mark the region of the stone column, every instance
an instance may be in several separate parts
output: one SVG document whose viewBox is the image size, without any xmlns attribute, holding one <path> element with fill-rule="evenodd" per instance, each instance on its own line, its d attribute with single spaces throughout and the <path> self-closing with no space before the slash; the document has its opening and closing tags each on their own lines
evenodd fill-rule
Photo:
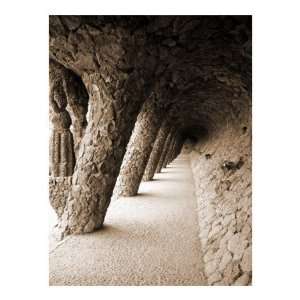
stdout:
<svg viewBox="0 0 300 300">
<path fill-rule="evenodd" d="M 61 177 L 72 176 L 75 162 L 73 137 L 70 130 L 71 120 L 69 113 L 66 111 L 67 101 L 61 82 L 53 82 L 50 87 L 50 118 L 52 125 L 52 131 L 50 137 L 50 175 L 54 177 Z"/>
<path fill-rule="evenodd" d="M 175 136 L 174 135 L 173 139 L 172 139 L 168 150 L 163 163 L 163 168 L 166 168 L 168 164 L 174 148 L 176 143 L 177 137 Z"/>
<path fill-rule="evenodd" d="M 177 135 L 176 142 L 175 140 L 174 146 L 172 150 L 172 152 L 169 157 L 168 164 L 172 162 L 177 156 L 179 153 L 179 152 L 181 149 L 183 142 L 181 137 L 179 136 L 181 135 Z"/>
<path fill-rule="evenodd" d="M 171 150 L 168 155 L 167 159 L 166 166 L 172 162 L 176 146 L 177 146 L 178 142 L 178 138 L 177 137 L 174 141 L 174 143 Z"/>
<path fill-rule="evenodd" d="M 87 124 L 83 138 L 79 146 L 78 155 L 72 180 L 72 185 L 58 229 L 61 238 L 67 235 L 91 232 L 102 227 L 106 213 L 119 172 L 122 161 L 138 114 L 145 100 L 149 97 L 155 83 L 161 75 L 156 73 L 159 63 L 159 58 L 149 50 L 149 44 L 146 31 L 137 29 L 140 25 L 136 23 L 136 30 L 123 18 L 93 18 L 92 24 L 85 18 L 79 17 L 79 27 L 68 26 L 69 22 L 73 23 L 68 16 L 50 16 L 50 53 L 53 58 L 80 76 L 87 90 L 89 97 L 89 103 L 87 117 Z"/>
<path fill-rule="evenodd" d="M 161 154 L 159 161 L 156 168 L 156 173 L 160 173 L 163 166 L 164 161 L 168 151 L 173 138 L 174 130 L 175 129 L 171 129 L 171 130 L 164 144 L 162 153 Z"/>
<path fill-rule="evenodd" d="M 72 188 L 70 192 L 65 210 L 63 214 L 59 228 L 62 237 L 69 234 L 74 234 L 90 232 L 102 227 L 107 209 L 109 205 L 113 190 L 133 127 L 143 102 L 143 91 L 137 78 L 138 76 L 136 72 L 131 72 L 130 76 L 111 67 L 112 75 L 104 77 L 100 72 L 90 73 L 84 73 L 82 77 L 89 94 L 89 110 L 87 116 L 88 124 L 82 141 L 80 146 L 72 183 Z"/>
<path fill-rule="evenodd" d="M 147 166 L 146 166 L 143 178 L 143 181 L 147 181 L 152 180 L 153 177 L 162 152 L 165 141 L 170 131 L 170 127 L 168 121 L 164 121 L 158 132 L 152 151 L 148 160 Z"/>
<path fill-rule="evenodd" d="M 155 97 L 151 96 L 144 104 L 136 122 L 133 133 L 127 146 L 127 150 L 125 155 L 123 161 L 115 188 L 114 195 L 116 196 L 132 196 L 136 195 L 146 167 L 149 157 L 151 153 L 160 124 L 162 115 L 162 111 L 157 106 L 155 102 Z"/>
<path fill-rule="evenodd" d="M 181 138 L 179 138 L 178 144 L 176 146 L 174 150 L 174 153 L 171 160 L 172 161 L 179 155 L 183 146 L 184 140 Z"/>
</svg>

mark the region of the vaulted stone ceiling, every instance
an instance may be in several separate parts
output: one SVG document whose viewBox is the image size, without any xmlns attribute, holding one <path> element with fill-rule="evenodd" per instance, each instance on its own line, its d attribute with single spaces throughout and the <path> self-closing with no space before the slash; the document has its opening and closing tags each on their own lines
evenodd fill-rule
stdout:
<svg viewBox="0 0 300 300">
<path fill-rule="evenodd" d="M 160 106 L 171 112 L 172 118 L 180 124 L 193 123 L 206 127 L 222 126 L 226 120 L 238 118 L 240 113 L 249 111 L 251 91 L 251 17 L 247 16 L 50 16 L 50 57 L 81 77 L 88 87 L 89 75 L 97 73 L 107 82 L 113 95 L 118 93 L 122 80 L 127 79 L 126 84 L 135 86 L 128 95 L 130 102 L 135 97 L 145 98 L 154 92 Z M 144 97 L 135 93 L 138 85 L 141 89 Z"/>
</svg>

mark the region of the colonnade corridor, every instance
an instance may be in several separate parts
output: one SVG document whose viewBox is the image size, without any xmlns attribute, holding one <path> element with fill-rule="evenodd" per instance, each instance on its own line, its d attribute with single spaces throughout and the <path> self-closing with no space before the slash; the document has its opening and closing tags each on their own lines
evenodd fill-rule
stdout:
<svg viewBox="0 0 300 300">
<path fill-rule="evenodd" d="M 95 232 L 82 235 L 70 235 L 50 251 L 50 285 L 206 285 L 200 240 L 198 231 L 197 206 L 194 194 L 193 178 L 190 167 L 189 156 L 185 154 L 181 154 L 160 173 L 154 175 L 153 181 L 141 182 L 138 195 L 134 197 L 121 197 L 111 203 L 109 207 L 103 228 Z"/>
<path fill-rule="evenodd" d="M 252 285 L 252 192 L 251 181 L 252 101 L 252 16 L 68 16 L 53 15 L 49 17 L 49 116 L 51 133 L 49 137 L 49 202 L 55 213 L 49 219 L 57 223 L 50 236 L 50 285 Z"/>
</svg>

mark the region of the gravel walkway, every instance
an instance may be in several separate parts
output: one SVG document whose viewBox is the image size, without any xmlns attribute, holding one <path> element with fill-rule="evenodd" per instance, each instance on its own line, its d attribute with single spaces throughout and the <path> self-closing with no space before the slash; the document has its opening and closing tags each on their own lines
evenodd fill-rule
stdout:
<svg viewBox="0 0 300 300">
<path fill-rule="evenodd" d="M 206 285 L 203 273 L 203 266 L 200 242 L 198 236 L 198 224 L 192 176 L 187 156 L 181 155 L 160 174 L 156 174 L 153 181 L 142 183 L 139 190 L 139 195 L 135 197 L 121 198 L 111 203 L 105 222 L 105 226 L 102 230 L 89 234 L 74 236 L 68 238 L 50 252 L 50 285 Z"/>
</svg>

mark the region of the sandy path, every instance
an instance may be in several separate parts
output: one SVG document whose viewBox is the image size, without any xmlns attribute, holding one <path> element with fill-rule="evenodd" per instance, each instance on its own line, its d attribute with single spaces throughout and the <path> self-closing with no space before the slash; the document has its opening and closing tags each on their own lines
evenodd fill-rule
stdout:
<svg viewBox="0 0 300 300">
<path fill-rule="evenodd" d="M 112 203 L 109 209 L 103 229 L 95 233 L 71 237 L 50 253 L 50 285 L 206 285 L 203 276 L 203 267 L 200 242 L 198 236 L 198 228 L 196 210 L 196 202 L 193 192 L 193 181 L 187 156 L 181 155 L 160 174 L 156 174 L 154 180 L 141 184 L 138 196 L 129 198 L 121 198 Z"/>
</svg>

